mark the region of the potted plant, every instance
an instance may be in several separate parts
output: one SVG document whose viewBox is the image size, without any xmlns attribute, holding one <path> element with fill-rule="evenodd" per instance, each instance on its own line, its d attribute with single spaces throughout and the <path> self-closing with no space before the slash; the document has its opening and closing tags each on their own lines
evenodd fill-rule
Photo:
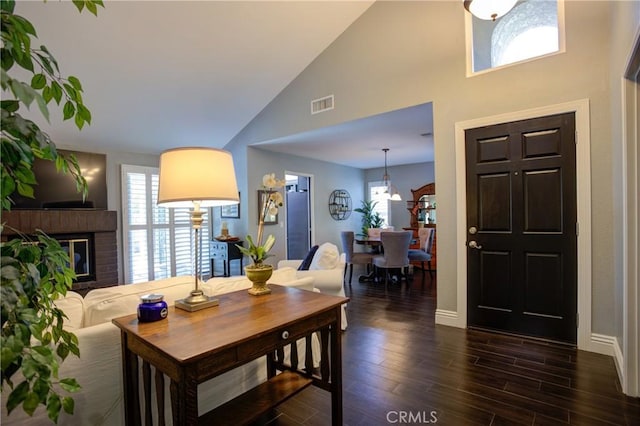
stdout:
<svg viewBox="0 0 640 426">
<path fill-rule="evenodd" d="M 245 272 L 248 278 L 253 284 L 251 289 L 249 289 L 249 293 L 253 295 L 260 295 L 272 293 L 266 285 L 267 280 L 271 277 L 273 270 L 273 266 L 263 263 L 265 259 L 271 256 L 269 252 L 275 243 L 275 236 L 269 235 L 263 245 L 264 226 L 267 215 L 277 215 L 279 207 L 283 206 L 284 202 L 283 196 L 280 190 L 287 182 L 283 179 L 277 179 L 274 173 L 263 175 L 263 182 L 260 190 L 265 195 L 260 198 L 261 202 L 259 213 L 259 218 L 257 239 L 254 241 L 251 235 L 247 235 L 248 247 L 237 245 L 240 251 L 251 258 L 252 264 L 245 267 Z"/>
<path fill-rule="evenodd" d="M 361 222 L 362 226 L 359 236 L 366 237 L 368 236 L 368 228 L 380 228 L 384 223 L 384 221 L 380 214 L 374 210 L 378 202 L 373 200 L 367 201 L 362 200 L 361 203 L 361 207 L 354 209 L 354 211 L 362 214 Z"/>
<path fill-rule="evenodd" d="M 7 406 L 8 413 L 20 406 L 31 416 L 40 405 L 45 405 L 50 420 L 57 422 L 60 410 L 73 414 L 74 400 L 62 392 L 76 392 L 80 387 L 74 378 L 58 378 L 59 365 L 70 354 L 79 356 L 77 336 L 63 329 L 65 314 L 54 306 L 54 299 L 65 295 L 76 275 L 69 267 L 69 256 L 56 241 L 39 230 L 35 237 L 20 234 L 20 238 L 1 243 L 1 288 L 0 307 L 1 329 L 1 387 L 3 392 L 8 391 Z M 49 120 L 48 104 L 53 101 L 62 106 L 64 120 L 73 118 L 78 129 L 91 122 L 91 113 L 82 101 L 82 85 L 75 76 L 63 77 L 60 73 L 57 61 L 45 46 L 32 47 L 32 40 L 38 38 L 35 29 L 28 20 L 14 13 L 15 0 L 3 0 L 0 5 L 2 46 L 1 51 L 1 84 L 4 99 L 0 101 L 1 115 L 1 210 L 10 210 L 12 193 L 33 198 L 33 186 L 37 183 L 31 167 L 37 158 L 54 161 L 59 172 L 70 173 L 74 176 L 78 190 L 86 196 L 87 186 L 75 159 L 65 157 L 57 152 L 55 145 L 36 123 L 23 117 L 19 109 L 36 104 L 44 117 Z M 74 4 L 81 12 L 85 8 L 95 15 L 102 0 L 74 0 Z M 31 74 L 30 84 L 15 76 L 22 75 L 25 71 Z"/>
</svg>

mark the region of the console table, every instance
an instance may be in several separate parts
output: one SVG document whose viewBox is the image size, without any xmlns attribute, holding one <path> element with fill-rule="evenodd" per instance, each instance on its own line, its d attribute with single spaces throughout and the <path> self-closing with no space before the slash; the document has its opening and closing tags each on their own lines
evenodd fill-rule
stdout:
<svg viewBox="0 0 640 426">
<path fill-rule="evenodd" d="M 219 306 L 194 312 L 182 311 L 170 306 L 167 318 L 156 322 L 139 323 L 135 314 L 113 319 L 113 323 L 121 330 L 125 408 L 125 421 L 127 425 L 140 425 L 143 412 L 145 424 L 164 424 L 164 391 L 156 392 L 156 406 L 160 407 L 155 420 L 152 413 L 151 390 L 151 365 L 155 368 L 155 389 L 164 389 L 164 376 L 169 377 L 173 425 L 219 424 L 249 424 L 278 404 L 312 384 L 331 392 L 332 425 L 342 425 L 341 306 L 350 299 L 270 284 L 272 294 L 264 296 L 251 296 L 245 290 L 219 295 Z M 267 355 L 267 381 L 198 418 L 198 385 L 220 374 L 264 355 Z M 320 338 L 320 371 L 314 370 L 311 338 L 317 331 Z M 305 366 L 298 366 L 297 339 L 306 339 Z M 289 346 L 291 366 L 284 365 L 284 349 Z M 139 358 L 142 362 L 143 387 L 139 383 Z"/>
<path fill-rule="evenodd" d="M 223 260 L 223 277 L 229 277 L 231 273 L 230 261 L 234 260 L 240 260 L 240 275 L 242 275 L 243 269 L 243 255 L 237 246 L 238 245 L 243 245 L 243 241 L 235 241 L 231 242 L 227 241 L 219 241 L 215 240 L 210 242 L 211 272 L 211 276 L 214 276 L 214 260 Z"/>
</svg>

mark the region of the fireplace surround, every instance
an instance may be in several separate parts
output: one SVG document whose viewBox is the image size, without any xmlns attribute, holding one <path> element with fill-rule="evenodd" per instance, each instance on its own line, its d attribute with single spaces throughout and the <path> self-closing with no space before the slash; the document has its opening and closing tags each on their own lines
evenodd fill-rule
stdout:
<svg viewBox="0 0 640 426">
<path fill-rule="evenodd" d="M 16 237 L 17 231 L 23 234 L 31 235 L 40 229 L 69 249 L 70 253 L 74 253 L 72 260 L 78 278 L 74 283 L 72 289 L 82 294 L 92 289 L 118 285 L 117 236 L 117 212 L 113 211 L 85 209 L 62 209 L 60 210 L 16 210 L 3 212 L 2 219 L 6 226 L 3 230 L 2 238 L 3 242 Z"/>
</svg>

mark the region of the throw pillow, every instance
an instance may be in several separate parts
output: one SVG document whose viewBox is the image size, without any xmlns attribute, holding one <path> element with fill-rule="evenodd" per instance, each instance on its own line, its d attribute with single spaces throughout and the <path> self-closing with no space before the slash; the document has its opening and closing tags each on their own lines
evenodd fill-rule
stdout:
<svg viewBox="0 0 640 426">
<path fill-rule="evenodd" d="M 319 247 L 318 245 L 314 245 L 307 254 L 300 265 L 299 264 L 298 270 L 308 270 L 311 264 L 315 254 L 317 251 Z"/>
<path fill-rule="evenodd" d="M 312 260 L 309 270 L 328 270 L 333 269 L 337 266 L 339 259 L 339 252 L 337 246 L 331 243 L 323 243 L 318 249 Z"/>
</svg>

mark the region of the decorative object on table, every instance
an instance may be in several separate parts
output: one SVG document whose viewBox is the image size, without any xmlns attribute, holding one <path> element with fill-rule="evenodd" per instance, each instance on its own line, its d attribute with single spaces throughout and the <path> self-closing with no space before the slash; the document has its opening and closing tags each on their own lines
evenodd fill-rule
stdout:
<svg viewBox="0 0 640 426">
<path fill-rule="evenodd" d="M 369 200 L 371 201 L 366 201 L 362 200 L 361 203 L 361 207 L 354 209 L 354 211 L 362 214 L 361 223 L 362 224 L 361 233 L 356 235 L 363 237 L 368 237 L 368 228 L 381 228 L 385 222 L 378 212 L 375 211 L 375 206 L 377 205 L 377 201 Z"/>
<path fill-rule="evenodd" d="M 164 296 L 162 294 L 158 294 L 150 293 L 152 294 L 147 294 L 140 297 L 141 301 L 138 307 L 137 312 L 138 320 L 141 322 L 152 322 L 161 320 L 167 317 L 168 311 L 167 303 L 163 300 Z"/>
<path fill-rule="evenodd" d="M 248 292 L 253 295 L 259 295 L 268 294 L 272 291 L 267 287 L 266 282 L 271 276 L 274 266 L 264 263 L 265 259 L 270 256 L 268 253 L 275 243 L 275 236 L 269 235 L 263 245 L 264 227 L 266 220 L 273 217 L 277 218 L 278 208 L 282 206 L 284 202 L 283 196 L 279 189 L 284 187 L 287 182 L 283 179 L 277 179 L 274 173 L 263 175 L 262 188 L 258 191 L 259 197 L 258 233 L 255 242 L 251 236 L 247 234 L 248 247 L 237 245 L 241 252 L 251 258 L 253 263 L 245 267 L 245 272 L 248 279 L 254 284 Z"/>
<path fill-rule="evenodd" d="M 383 148 L 382 151 L 384 152 L 385 158 L 384 166 L 383 185 L 385 187 L 384 194 L 389 200 L 394 201 L 401 201 L 402 199 L 396 187 L 391 184 L 390 177 L 387 170 L 387 153 L 389 150 L 389 148 Z"/>
<path fill-rule="evenodd" d="M 223 206 L 239 203 L 239 198 L 233 161 L 231 154 L 224 150 L 202 147 L 187 147 L 167 150 L 160 155 L 160 165 L 158 199 L 158 205 L 173 208 L 194 207 L 191 211 L 191 221 L 194 232 L 195 276 L 195 286 L 188 297 L 175 301 L 175 307 L 189 311 L 195 311 L 217 305 L 219 301 L 215 298 L 206 296 L 198 285 L 200 265 L 199 248 L 201 243 L 199 232 L 205 211 L 200 209 L 204 207 Z"/>
<path fill-rule="evenodd" d="M 343 189 L 337 189 L 332 192 L 329 198 L 329 209 L 331 217 L 335 220 L 346 220 L 350 216 L 352 209 L 351 197 L 348 191 Z"/>
<path fill-rule="evenodd" d="M 240 205 L 239 203 L 237 204 L 221 206 L 221 218 L 240 218 Z M 240 193 L 238 193 L 238 200 L 240 200 Z"/>
<path fill-rule="evenodd" d="M 236 236 L 226 235 L 228 236 L 221 235 L 214 238 L 218 241 L 225 242 L 235 242 L 240 240 L 240 238 Z"/>
</svg>

